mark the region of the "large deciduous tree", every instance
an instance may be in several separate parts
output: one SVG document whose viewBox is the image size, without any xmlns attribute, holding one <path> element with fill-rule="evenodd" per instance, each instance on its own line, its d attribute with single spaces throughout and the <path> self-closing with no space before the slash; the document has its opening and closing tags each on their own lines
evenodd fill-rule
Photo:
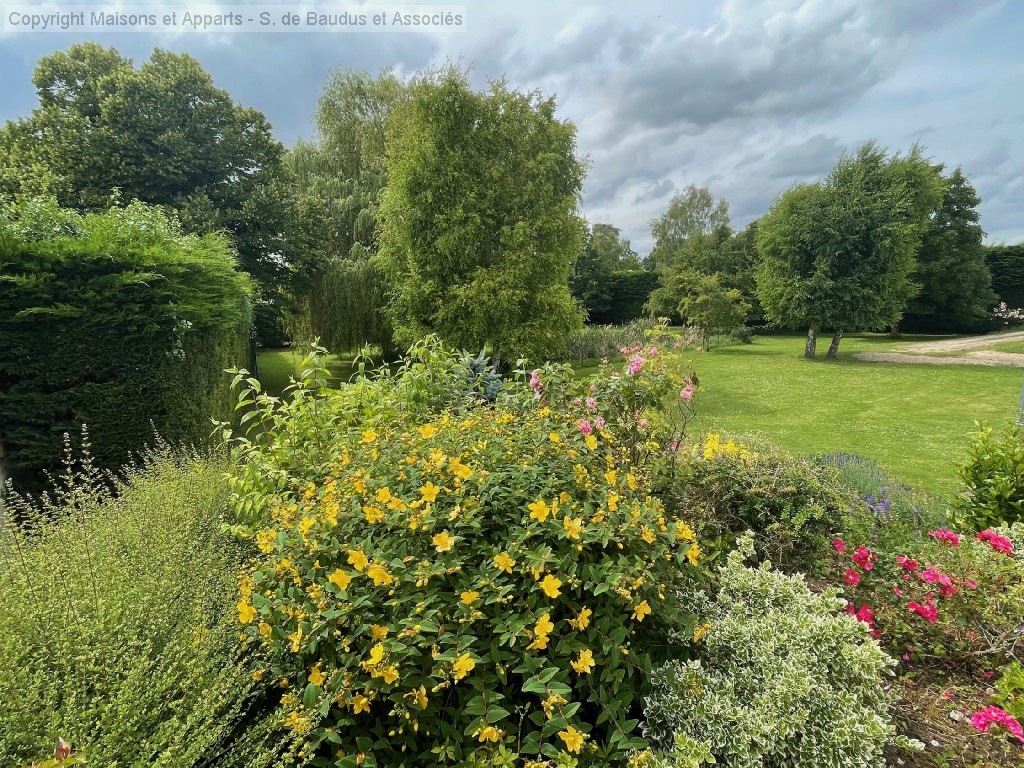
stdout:
<svg viewBox="0 0 1024 768">
<path fill-rule="evenodd" d="M 617 272 L 638 270 L 640 266 L 638 254 L 632 249 L 629 240 L 621 236 L 620 229 L 608 224 L 596 223 L 585 232 L 582 251 L 572 270 L 569 283 L 570 291 L 591 318 L 607 312 L 611 306 L 613 298 L 614 282 L 612 275 Z"/>
<path fill-rule="evenodd" d="M 55 195 L 61 205 L 85 212 L 103 210 L 114 200 L 137 200 L 174 209 L 186 231 L 201 234 L 226 230 L 238 251 L 242 268 L 255 278 L 260 289 L 262 313 L 275 314 L 291 272 L 284 239 L 290 198 L 281 175 L 282 145 L 272 136 L 270 126 L 261 112 L 237 104 L 191 56 L 157 50 L 138 68 L 114 49 L 87 42 L 40 59 L 33 77 L 39 104 L 28 117 L 5 124 L 0 134 L 0 196 L 11 197 L 43 193 Z"/>
<path fill-rule="evenodd" d="M 923 236 L 912 278 L 920 287 L 920 291 L 907 307 L 904 325 L 914 330 L 931 331 L 986 331 L 991 317 L 990 311 L 999 299 L 992 289 L 992 280 L 983 252 L 982 241 L 984 233 L 979 223 L 980 215 L 977 209 L 981 201 L 976 191 L 959 167 L 943 179 L 943 199 Z"/>
<path fill-rule="evenodd" d="M 803 326 L 808 328 L 805 357 L 814 357 L 818 330 L 829 329 L 834 333 L 828 356 L 835 358 L 844 329 L 884 329 L 898 322 L 909 300 L 915 295 L 917 287 L 911 279 L 921 239 L 930 224 L 930 215 L 941 203 L 943 188 L 940 176 L 918 145 L 905 155 L 889 155 L 871 141 L 852 154 L 844 154 L 829 175 L 820 183 L 798 185 L 780 196 L 758 224 L 757 247 L 763 258 L 757 276 L 759 298 L 769 322 L 788 327 Z"/>
<path fill-rule="evenodd" d="M 585 224 L 576 211 L 584 172 L 575 152 L 575 125 L 556 118 L 554 99 L 511 91 L 503 81 L 493 82 L 487 92 L 472 91 L 464 74 L 450 69 L 416 82 L 409 102 L 394 121 L 387 149 L 388 184 L 381 198 L 382 227 L 377 260 L 391 283 L 393 292 L 389 310 L 399 342 L 408 342 L 432 332 L 456 346 L 470 348 L 488 346 L 499 361 L 508 362 L 520 356 L 539 361 L 563 350 L 566 335 L 581 326 L 580 310 L 568 291 L 568 277 L 581 248 Z"/>
</svg>

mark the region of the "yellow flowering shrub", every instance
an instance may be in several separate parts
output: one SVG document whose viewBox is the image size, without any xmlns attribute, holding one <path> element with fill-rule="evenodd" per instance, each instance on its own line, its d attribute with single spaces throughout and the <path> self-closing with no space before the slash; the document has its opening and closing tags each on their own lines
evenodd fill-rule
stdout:
<svg viewBox="0 0 1024 768">
<path fill-rule="evenodd" d="M 611 761 L 645 745 L 639 733 L 640 706 L 654 665 L 685 652 L 669 638 L 692 635 L 699 621 L 677 610 L 676 595 L 690 591 L 701 572 L 694 532 L 649 495 L 646 481 L 608 430 L 579 431 L 574 415 L 539 402 L 529 389 L 512 389 L 493 406 L 413 412 L 394 408 L 369 425 L 336 420 L 324 473 L 297 478 L 283 465 L 266 477 L 271 511 L 251 539 L 260 555 L 242 583 L 237 614 L 246 634 L 265 647 L 260 674 L 277 685 L 283 726 L 304 738 L 315 765 L 370 766 L 461 764 L 491 754 L 517 754 L 519 764 L 543 765 L 571 754 L 583 764 Z M 323 418 L 349 409 L 344 391 L 335 396 L 323 392 L 315 406 Z M 401 385 L 401 376 L 377 389 L 378 405 Z M 305 448 L 293 435 L 294 451 Z"/>
</svg>

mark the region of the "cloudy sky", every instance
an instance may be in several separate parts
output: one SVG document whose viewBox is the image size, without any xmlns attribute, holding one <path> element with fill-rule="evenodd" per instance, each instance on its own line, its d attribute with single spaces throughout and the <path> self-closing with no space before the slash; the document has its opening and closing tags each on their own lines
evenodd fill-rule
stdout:
<svg viewBox="0 0 1024 768">
<path fill-rule="evenodd" d="M 29 113 L 36 102 L 30 76 L 38 57 L 86 39 L 112 45 L 141 63 L 155 46 L 192 54 L 236 100 L 264 111 L 286 145 L 311 134 L 310 116 L 327 72 L 333 67 L 396 68 L 400 74 L 452 60 L 471 67 L 476 83 L 504 74 L 515 87 L 557 95 L 562 115 L 578 125 L 579 150 L 590 163 L 583 201 L 586 218 L 619 226 L 642 254 L 650 249 L 649 221 L 665 210 L 672 194 L 694 183 L 728 200 L 736 227 L 763 213 L 775 196 L 795 182 L 823 176 L 841 153 L 872 137 L 891 150 L 906 149 L 919 140 L 935 160 L 963 168 L 983 198 L 982 221 L 990 243 L 1024 241 L 1024 58 L 1018 50 L 1024 31 L 1024 3 L 1014 0 L 634 0 L 628 2 L 466 1 L 461 4 L 432 3 L 429 7 L 463 14 L 464 26 L 428 30 L 366 27 L 333 32 L 302 29 L 191 31 L 174 28 L 142 31 L 99 29 L 33 31 L 11 24 L 10 14 L 77 10 L 81 2 L 0 4 L 0 121 Z M 214 12 L 241 8 L 152 3 L 145 10 Z M 250 3 L 240 9 L 250 18 L 265 10 L 275 20 L 290 9 L 283 4 Z M 417 5 L 376 3 L 359 11 L 417 11 Z M 321 12 L 357 11 L 357 3 L 321 5 Z"/>
</svg>

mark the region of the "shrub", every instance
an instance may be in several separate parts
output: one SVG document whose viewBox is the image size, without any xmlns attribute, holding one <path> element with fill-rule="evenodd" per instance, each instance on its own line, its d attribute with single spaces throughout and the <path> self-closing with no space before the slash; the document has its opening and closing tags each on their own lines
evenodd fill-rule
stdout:
<svg viewBox="0 0 1024 768">
<path fill-rule="evenodd" d="M 696 523 L 702 539 L 718 539 L 721 547 L 730 548 L 736 536 L 746 530 L 755 531 L 758 552 L 785 569 L 813 569 L 818 560 L 827 550 L 831 534 L 840 528 L 855 499 L 839 482 L 835 472 L 811 461 L 797 458 L 770 446 L 749 447 L 711 432 L 689 449 L 681 449 L 676 454 L 676 462 L 662 480 L 659 492 L 670 510 L 686 510 Z"/>
<path fill-rule="evenodd" d="M 844 453 L 813 457 L 814 461 L 837 470 L 840 482 L 858 495 L 859 499 L 843 522 L 842 535 L 849 540 L 868 543 L 876 551 L 894 555 L 899 554 L 909 539 L 920 538 L 933 530 L 948 527 L 950 523 L 948 512 L 941 498 L 906 485 L 893 478 L 890 473 L 871 459 Z"/>
<path fill-rule="evenodd" d="M 958 467 L 958 474 L 965 486 L 965 493 L 953 500 L 957 517 L 976 530 L 1012 523 L 1024 518 L 1024 428 L 1019 424 L 1010 423 L 998 434 L 990 427 L 978 424 L 978 430 L 972 437 L 967 459 Z"/>
<path fill-rule="evenodd" d="M 244 582 L 237 611 L 249 637 L 263 643 L 268 654 L 267 679 L 283 681 L 282 722 L 318 754 L 313 764 L 362 765 L 465 763 L 509 750 L 531 760 L 573 753 L 609 760 L 645 743 L 636 732 L 640 702 L 652 665 L 674 650 L 667 637 L 671 626 L 692 633 L 695 618 L 675 609 L 675 595 L 688 593 L 700 555 L 691 530 L 645 493 L 643 475 L 629 463 L 611 425 L 586 432 L 555 398 L 555 382 L 539 371 L 533 385 L 547 394 L 539 398 L 523 383 L 511 387 L 486 409 L 459 395 L 459 361 L 430 340 L 393 376 L 363 377 L 341 392 L 312 394 L 301 388 L 273 414 L 265 448 L 243 444 L 243 454 L 260 466 L 235 482 L 242 520 L 265 519 L 254 535 L 262 558 Z M 448 381 L 452 394 L 418 410 L 399 407 L 410 391 L 430 391 Z M 259 488 L 274 501 L 268 517 L 250 515 L 247 492 Z M 326 431 L 304 433 L 307 410 Z"/>
<path fill-rule="evenodd" d="M 648 339 L 649 333 L 663 327 L 653 318 L 638 318 L 620 326 L 610 325 L 590 325 L 569 335 L 566 341 L 569 359 L 581 360 L 614 356 L 623 348 L 644 344 Z"/>
<path fill-rule="evenodd" d="M 86 754 L 89 765 L 130 767 L 275 766 L 287 748 L 263 714 L 261 685 L 250 676 L 249 650 L 239 646 L 234 607 L 241 561 L 239 549 L 217 533 L 231 502 L 222 461 L 160 454 L 107 492 L 85 475 L 71 480 L 44 508 L 29 507 L 14 497 L 12 510 L 33 522 L 31 531 L 0 527 L 0 686 L 5 701 L 0 709 L 0 765 L 15 767 L 53 753 L 54 737 L 61 736 Z"/>
<path fill-rule="evenodd" d="M 919 539 L 907 539 L 902 550 L 894 554 L 878 553 L 866 542 L 836 539 L 833 544 L 836 551 L 830 565 L 830 577 L 850 602 L 850 610 L 869 626 L 888 648 L 905 662 L 908 674 L 922 674 L 954 667 L 968 673 L 989 670 L 1024 651 L 1024 640 L 1017 631 L 1024 620 L 1024 588 L 1021 567 L 1010 554 L 1010 541 L 989 530 L 976 535 L 960 535 L 948 529 L 938 529 Z"/>
<path fill-rule="evenodd" d="M 892 662 L 866 635 L 865 628 L 842 613 L 843 602 L 831 591 L 815 595 L 800 576 L 788 576 L 770 570 L 766 563 L 756 570 L 743 566 L 743 554 L 753 554 L 748 537 L 728 557 L 719 577 L 720 589 L 715 598 L 695 609 L 706 622 L 696 636 L 699 659 L 687 662 L 672 662 L 655 670 L 654 691 L 646 700 L 644 734 L 665 750 L 677 746 L 676 765 L 684 766 L 691 749 L 699 759 L 707 750 L 721 766 L 865 767 L 882 764 L 882 749 L 893 735 L 882 677 L 890 671 Z"/>
<path fill-rule="evenodd" d="M 209 438 L 211 415 L 224 418 L 232 412 L 231 391 L 223 370 L 248 359 L 250 280 L 235 269 L 235 257 L 226 240 L 215 236 L 183 237 L 177 224 L 155 209 L 138 204 L 84 216 L 57 207 L 52 201 L 34 201 L 0 210 L 0 414 L 0 426 L 9 472 L 21 486 L 39 488 L 43 471 L 59 469 L 62 453 L 61 435 L 89 424 L 94 460 L 105 469 L 118 467 L 153 440 L 154 429 L 170 442 L 201 444 Z"/>
</svg>

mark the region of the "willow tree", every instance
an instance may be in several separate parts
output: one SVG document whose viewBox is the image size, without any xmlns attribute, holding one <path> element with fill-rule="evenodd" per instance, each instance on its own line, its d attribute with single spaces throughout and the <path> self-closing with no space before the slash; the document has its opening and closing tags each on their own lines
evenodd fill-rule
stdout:
<svg viewBox="0 0 1024 768">
<path fill-rule="evenodd" d="M 768 321 L 786 327 L 803 326 L 808 328 L 805 357 L 814 357 L 818 330 L 827 329 L 834 331 L 828 357 L 835 358 L 844 330 L 880 330 L 895 325 L 918 288 L 911 279 L 921 239 L 929 225 L 932 212 L 942 203 L 943 185 L 935 166 L 928 162 L 916 144 L 908 154 L 890 156 L 871 141 L 852 154 L 844 154 L 823 182 L 796 186 L 779 197 L 758 225 L 757 248 L 763 258 L 757 276 L 758 294 Z"/>
<path fill-rule="evenodd" d="M 311 141 L 299 141 L 286 160 L 297 191 L 294 239 L 311 256 L 307 261 L 313 266 L 296 297 L 298 312 L 289 320 L 289 330 L 295 338 L 318 336 L 326 347 L 337 353 L 373 342 L 389 350 L 393 336 L 382 312 L 387 287 L 383 275 L 368 262 L 376 250 L 380 195 L 387 182 L 386 152 L 387 126 L 393 111 L 407 99 L 408 87 L 387 69 L 374 76 L 365 71 L 340 69 L 332 71 L 325 82 L 314 118 L 315 134 Z"/>
<path fill-rule="evenodd" d="M 571 268 L 582 247 L 584 223 L 576 211 L 584 172 L 575 152 L 576 126 L 555 116 L 555 100 L 510 90 L 503 81 L 493 82 L 487 92 L 473 91 L 462 73 L 451 70 L 420 80 L 395 121 L 387 148 L 388 184 L 381 198 L 382 229 L 377 259 L 393 288 L 389 311 L 399 341 L 408 342 L 433 332 L 453 346 L 478 349 L 487 345 L 500 362 L 521 356 L 540 361 L 561 351 L 567 334 L 582 326 L 580 312 L 567 287 Z"/>
</svg>

